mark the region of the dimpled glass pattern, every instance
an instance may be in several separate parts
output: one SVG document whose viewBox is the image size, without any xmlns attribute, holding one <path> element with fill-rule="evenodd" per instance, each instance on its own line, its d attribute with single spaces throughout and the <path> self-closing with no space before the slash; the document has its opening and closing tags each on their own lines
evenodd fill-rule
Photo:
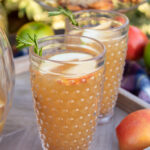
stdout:
<svg viewBox="0 0 150 150">
<path fill-rule="evenodd" d="M 88 150 L 90 144 L 93 139 L 93 135 L 95 130 L 97 119 L 99 114 L 100 102 L 102 98 L 104 75 L 104 63 L 105 49 L 103 45 L 99 42 L 93 39 L 88 38 L 80 36 L 64 35 L 59 35 L 52 37 L 47 37 L 39 41 L 39 46 L 44 44 L 43 51 L 43 56 L 41 57 L 37 56 L 31 47 L 30 52 L 30 69 L 32 90 L 35 110 L 43 148 L 45 150 Z"/>
<path fill-rule="evenodd" d="M 111 11 L 95 10 L 84 10 L 82 11 L 76 12 L 74 13 L 77 20 L 80 26 L 79 27 L 75 27 L 68 22 L 68 19 L 66 24 L 67 28 L 66 29 L 66 33 L 68 33 L 72 35 L 78 35 L 91 37 L 102 42 L 105 45 L 106 49 L 106 53 L 105 68 L 106 66 L 105 75 L 105 80 L 104 85 L 103 98 L 100 104 L 101 109 L 100 110 L 100 123 L 102 123 L 106 122 L 112 117 L 118 94 L 118 91 L 122 77 L 123 70 L 125 62 L 126 53 L 127 47 L 128 25 L 128 21 L 127 17 L 119 13 Z"/>
<path fill-rule="evenodd" d="M 102 42 L 104 43 L 107 50 L 106 53 L 106 61 L 105 65 L 106 69 L 105 74 L 105 80 L 104 85 L 103 98 L 101 102 L 101 106 L 100 113 L 102 116 L 108 114 L 106 113 L 112 112 L 116 102 L 118 94 L 118 88 L 119 88 L 122 77 L 123 70 L 125 62 L 126 53 L 127 45 L 127 36 L 123 36 L 123 37 L 109 41 L 110 42 L 106 41 Z"/>
<path fill-rule="evenodd" d="M 93 133 L 95 129 L 96 121 L 99 113 L 98 107 L 100 100 L 102 88 L 102 79 L 104 67 L 100 67 L 102 68 L 97 71 L 80 78 L 71 78 L 67 79 L 63 77 L 60 77 L 49 74 L 43 74 L 39 72 L 32 70 L 31 74 L 32 88 L 38 124 L 42 141 L 45 150 L 87 150 L 92 138 Z"/>
</svg>

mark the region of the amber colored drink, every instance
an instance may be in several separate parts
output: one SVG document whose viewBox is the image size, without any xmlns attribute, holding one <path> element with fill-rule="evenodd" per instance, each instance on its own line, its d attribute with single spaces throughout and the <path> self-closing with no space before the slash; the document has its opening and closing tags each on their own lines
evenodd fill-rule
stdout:
<svg viewBox="0 0 150 150">
<path fill-rule="evenodd" d="M 66 32 L 73 35 L 78 35 L 91 37 L 96 39 L 100 41 L 105 45 L 106 49 L 106 59 L 105 64 L 106 68 L 105 73 L 105 80 L 104 85 L 103 98 L 101 102 L 100 117 L 102 123 L 106 122 L 112 117 L 118 94 L 118 91 L 122 77 L 125 61 L 127 46 L 128 18 L 123 15 L 116 12 L 96 10 L 83 10 L 85 11 L 76 12 L 75 15 L 80 25 L 80 27 L 75 27 L 68 23 L 67 24 Z M 102 119 L 103 119 L 105 120 L 103 122 Z"/>
<path fill-rule="evenodd" d="M 55 50 L 55 53 L 51 55 L 49 53 L 42 57 L 49 60 L 49 62 L 41 62 L 37 66 L 32 57 L 31 64 L 31 79 L 33 96 L 34 98 L 35 110 L 38 122 L 38 125 L 43 146 L 47 150 L 87 150 L 92 140 L 92 138 L 95 128 L 99 111 L 100 102 L 102 91 L 103 79 L 104 65 L 104 61 L 91 60 L 94 56 L 94 50 L 91 54 L 87 49 L 81 51 L 81 49 L 69 46 L 67 50 L 57 53 Z M 56 64 L 55 61 L 59 61 Z M 89 60 L 87 62 L 84 60 Z"/>
<path fill-rule="evenodd" d="M 97 107 L 100 97 L 100 93 L 101 89 L 100 85 L 101 81 L 101 76 L 103 69 L 95 72 L 84 76 L 72 78 L 66 78 L 62 76 L 59 77 L 51 74 L 43 74 L 32 70 L 32 76 L 35 76 L 31 79 L 32 81 L 32 85 L 35 102 L 35 107 L 39 126 L 41 134 L 41 138 L 46 147 L 50 150 L 59 150 L 63 149 L 66 150 L 70 149 L 74 150 L 81 149 L 87 149 L 89 143 L 92 139 L 93 132 L 95 128 L 97 116 L 98 116 L 97 112 L 98 106 Z"/>
</svg>

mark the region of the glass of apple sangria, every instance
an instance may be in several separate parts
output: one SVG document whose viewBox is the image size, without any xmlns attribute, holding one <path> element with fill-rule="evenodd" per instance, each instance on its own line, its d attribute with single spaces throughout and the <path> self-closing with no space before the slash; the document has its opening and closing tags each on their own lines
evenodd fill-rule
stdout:
<svg viewBox="0 0 150 150">
<path fill-rule="evenodd" d="M 106 63 L 105 80 L 104 85 L 103 98 L 101 102 L 101 106 L 99 118 L 99 123 L 104 123 L 108 122 L 113 115 L 114 109 L 116 102 L 118 94 L 118 91 L 122 77 L 123 70 L 125 62 L 127 46 L 128 29 L 128 25 L 129 23 L 128 18 L 124 15 L 114 11 L 92 10 L 84 10 L 82 11 L 76 12 L 74 13 L 76 20 L 79 24 L 79 26 L 75 26 L 71 24 L 69 20 L 66 21 L 66 33 L 73 35 L 86 36 L 94 38 L 100 41 L 105 45 L 106 49 Z"/>
<path fill-rule="evenodd" d="M 91 143 L 97 120 L 99 113 L 100 103 L 101 97 L 103 90 L 104 66 L 105 50 L 104 46 L 98 41 L 91 38 L 86 37 L 82 36 L 66 35 L 56 35 L 58 36 L 46 37 L 39 40 L 38 43 L 39 47 L 42 47 L 43 51 L 42 56 L 38 56 L 34 51 L 32 47 L 30 49 L 30 67 L 31 81 L 34 104 L 42 145 L 44 150 L 88 150 L 89 144 Z"/>
</svg>

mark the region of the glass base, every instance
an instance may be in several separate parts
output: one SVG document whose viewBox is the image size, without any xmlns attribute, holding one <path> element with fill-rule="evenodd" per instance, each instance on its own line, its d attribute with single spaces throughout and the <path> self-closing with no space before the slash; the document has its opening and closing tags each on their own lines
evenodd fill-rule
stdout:
<svg viewBox="0 0 150 150">
<path fill-rule="evenodd" d="M 109 123 L 110 119 L 111 120 L 114 113 L 114 110 L 112 110 L 112 111 L 105 115 L 99 115 L 98 118 L 98 125 Z"/>
</svg>

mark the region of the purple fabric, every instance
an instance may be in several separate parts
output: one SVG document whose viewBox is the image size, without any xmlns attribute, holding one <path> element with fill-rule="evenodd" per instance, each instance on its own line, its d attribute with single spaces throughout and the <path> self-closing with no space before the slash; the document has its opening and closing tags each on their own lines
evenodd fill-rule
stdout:
<svg viewBox="0 0 150 150">
<path fill-rule="evenodd" d="M 133 93 L 137 92 L 137 96 L 147 102 L 150 103 L 150 81 L 148 76 L 145 71 L 137 62 L 131 61 L 127 61 L 125 67 L 125 69 L 123 79 L 121 85 L 121 87 Z"/>
</svg>

